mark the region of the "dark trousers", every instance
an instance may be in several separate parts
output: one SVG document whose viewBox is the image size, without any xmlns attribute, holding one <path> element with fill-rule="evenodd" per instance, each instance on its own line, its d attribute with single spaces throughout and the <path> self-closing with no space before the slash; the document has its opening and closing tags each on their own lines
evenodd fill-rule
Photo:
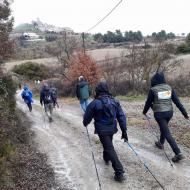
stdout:
<svg viewBox="0 0 190 190">
<path fill-rule="evenodd" d="M 160 136 L 160 143 L 162 144 L 166 143 L 165 142 L 166 139 L 167 141 L 170 145 L 173 151 L 176 155 L 180 153 L 181 152 L 175 140 L 172 136 L 169 129 L 168 124 L 173 115 L 173 113 L 171 112 L 167 112 L 164 114 L 155 114 L 155 118 L 160 128 L 161 135 Z"/>
<path fill-rule="evenodd" d="M 28 104 L 27 102 L 27 105 L 29 109 L 30 113 L 32 110 L 32 106 L 30 101 Z"/>
<path fill-rule="evenodd" d="M 123 167 L 120 161 L 119 160 L 117 155 L 114 149 L 114 148 L 112 140 L 113 139 L 113 135 L 99 135 L 99 138 L 103 146 L 103 157 L 104 161 L 111 161 L 113 169 L 114 169 L 116 175 L 118 175 L 122 173 L 124 173 Z"/>
</svg>

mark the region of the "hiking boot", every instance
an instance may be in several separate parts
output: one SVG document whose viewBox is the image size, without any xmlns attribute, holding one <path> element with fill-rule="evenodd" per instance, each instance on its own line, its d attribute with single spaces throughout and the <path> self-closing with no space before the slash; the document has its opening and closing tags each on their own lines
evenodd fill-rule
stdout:
<svg viewBox="0 0 190 190">
<path fill-rule="evenodd" d="M 49 121 L 49 122 L 53 122 L 53 120 L 50 116 Z"/>
<path fill-rule="evenodd" d="M 123 173 L 119 174 L 115 175 L 117 174 L 114 175 L 114 180 L 120 182 L 124 181 L 126 179 Z"/>
<path fill-rule="evenodd" d="M 160 149 L 164 149 L 164 145 L 159 142 L 161 141 L 156 141 L 158 142 L 155 142 L 156 147 Z"/>
<path fill-rule="evenodd" d="M 109 165 L 109 161 L 104 160 L 105 164 L 105 165 Z"/>
<path fill-rule="evenodd" d="M 184 157 L 182 153 L 180 153 L 176 155 L 172 158 L 173 163 L 174 162 L 178 162 L 183 159 L 184 159 Z"/>
</svg>

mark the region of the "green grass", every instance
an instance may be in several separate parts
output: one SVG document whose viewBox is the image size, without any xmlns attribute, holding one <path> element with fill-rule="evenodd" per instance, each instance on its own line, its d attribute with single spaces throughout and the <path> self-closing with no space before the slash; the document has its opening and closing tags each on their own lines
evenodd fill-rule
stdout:
<svg viewBox="0 0 190 190">
<path fill-rule="evenodd" d="M 39 95 L 35 95 L 33 98 L 36 100 L 40 100 L 40 96 Z"/>
<path fill-rule="evenodd" d="M 145 101 L 146 100 L 146 96 L 144 95 L 140 95 L 136 96 L 116 96 L 116 98 L 122 101 Z"/>
</svg>

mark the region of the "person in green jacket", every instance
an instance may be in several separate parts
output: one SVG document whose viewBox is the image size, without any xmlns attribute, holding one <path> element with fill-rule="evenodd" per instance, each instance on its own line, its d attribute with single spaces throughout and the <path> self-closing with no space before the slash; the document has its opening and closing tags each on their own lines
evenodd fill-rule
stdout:
<svg viewBox="0 0 190 190">
<path fill-rule="evenodd" d="M 76 95 L 78 99 L 80 102 L 81 107 L 84 112 L 85 112 L 87 107 L 89 103 L 88 98 L 89 100 L 90 95 L 90 91 L 88 83 L 83 76 L 80 76 L 78 79 L 79 81 L 76 87 Z"/>
</svg>

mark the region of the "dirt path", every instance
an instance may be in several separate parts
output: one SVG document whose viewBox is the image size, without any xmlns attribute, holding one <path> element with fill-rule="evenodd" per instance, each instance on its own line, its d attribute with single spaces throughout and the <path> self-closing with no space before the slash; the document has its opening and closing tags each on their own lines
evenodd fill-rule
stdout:
<svg viewBox="0 0 190 190">
<path fill-rule="evenodd" d="M 36 135 L 35 140 L 38 144 L 38 147 L 41 152 L 46 154 L 49 162 L 54 169 L 57 181 L 59 183 L 60 189 L 94 190 L 98 189 L 98 185 L 87 137 L 85 129 L 82 125 L 82 113 L 78 105 L 72 104 L 68 105 L 62 104 L 59 109 L 54 110 L 54 122 L 50 124 L 45 116 L 41 106 L 37 100 L 33 107 L 33 112 L 29 113 L 25 105 L 18 94 L 17 97 L 17 105 L 22 111 L 26 112 L 28 117 L 33 121 L 33 129 Z M 147 164 L 158 179 L 162 183 L 166 190 L 190 190 L 190 160 L 188 156 L 190 155 L 190 150 L 181 147 L 184 153 L 187 158 L 180 164 L 175 164 L 173 169 L 167 161 L 162 151 L 155 148 L 153 144 L 153 137 L 144 131 L 132 126 L 128 126 L 128 133 L 130 142 L 134 147 L 142 158 L 145 159 Z M 145 172 L 144 167 L 139 162 L 137 158 L 131 150 L 120 140 L 121 132 L 114 136 L 114 145 L 120 159 L 125 169 L 127 180 L 123 183 L 117 183 L 113 181 L 113 171 L 111 166 L 105 166 L 102 157 L 102 148 L 98 140 L 97 136 L 93 134 L 93 128 L 91 124 L 89 127 L 90 136 L 92 140 L 98 169 L 99 172 L 103 190 L 131 190 L 140 190 L 138 189 L 149 190 L 154 189 L 156 190 L 161 189 L 148 172 Z M 170 148 L 166 145 L 166 150 L 171 159 L 173 155 Z"/>
</svg>

